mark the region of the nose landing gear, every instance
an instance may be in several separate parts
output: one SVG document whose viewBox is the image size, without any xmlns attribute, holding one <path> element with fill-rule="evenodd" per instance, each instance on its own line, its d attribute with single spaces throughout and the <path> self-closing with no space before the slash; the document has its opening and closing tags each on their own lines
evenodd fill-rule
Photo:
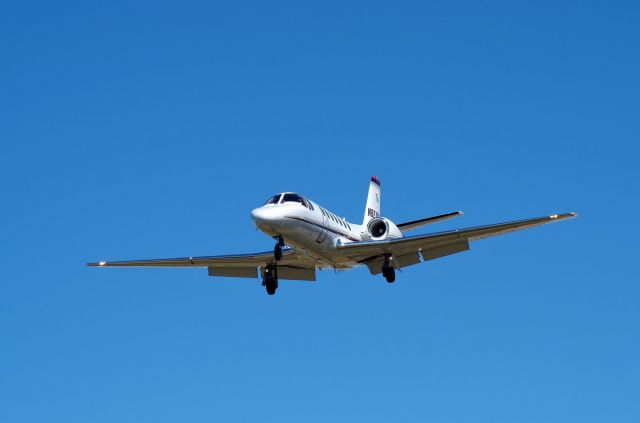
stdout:
<svg viewBox="0 0 640 423">
<path fill-rule="evenodd" d="M 386 258 L 385 259 L 382 268 L 382 273 L 388 283 L 393 283 L 395 280 L 395 269 L 392 264 L 391 261 L 393 260 L 392 256 L 389 254 L 384 257 Z"/>
<path fill-rule="evenodd" d="M 282 251 L 282 247 L 284 247 L 285 246 L 283 237 L 277 237 L 277 242 L 274 248 L 274 257 L 276 261 L 280 261 L 281 260 L 283 256 Z"/>
<path fill-rule="evenodd" d="M 264 268 L 263 275 L 263 280 L 262 285 L 265 286 L 268 295 L 274 295 L 278 287 L 277 264 L 269 264 Z M 277 242 L 274 248 L 274 258 L 276 263 L 282 259 L 283 255 L 282 249 L 285 245 L 283 237 L 277 237 Z"/>
</svg>

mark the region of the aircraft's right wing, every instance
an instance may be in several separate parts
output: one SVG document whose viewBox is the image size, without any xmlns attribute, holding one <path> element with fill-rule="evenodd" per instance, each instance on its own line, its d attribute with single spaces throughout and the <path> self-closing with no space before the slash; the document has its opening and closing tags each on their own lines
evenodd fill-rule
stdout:
<svg viewBox="0 0 640 423">
<path fill-rule="evenodd" d="M 430 260 L 459 252 L 469 250 L 469 242 L 493 236 L 572 218 L 577 215 L 573 213 L 566 213 L 504 223 L 449 231 L 431 234 L 379 241 L 370 241 L 347 243 L 336 247 L 344 254 L 355 261 L 367 264 L 372 273 L 380 273 L 383 259 L 386 254 L 391 254 L 394 259 L 396 268 L 421 263 L 420 256 L 425 260 Z"/>
<path fill-rule="evenodd" d="M 273 250 L 254 254 L 242 254 L 215 256 L 187 257 L 178 258 L 114 261 L 103 261 L 86 264 L 89 266 L 106 267 L 207 267 L 210 276 L 240 277 L 253 278 L 258 277 L 258 268 L 263 268 L 268 264 L 273 264 L 274 260 Z M 278 276 L 282 279 L 305 280 L 315 280 L 315 271 L 317 263 L 305 256 L 298 253 L 295 249 L 287 247 L 283 251 L 283 257 L 278 266 Z"/>
</svg>

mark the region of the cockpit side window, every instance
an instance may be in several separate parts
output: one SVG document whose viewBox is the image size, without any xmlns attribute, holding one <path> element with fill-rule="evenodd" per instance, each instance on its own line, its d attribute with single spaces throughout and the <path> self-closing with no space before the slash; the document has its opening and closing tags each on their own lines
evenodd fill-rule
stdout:
<svg viewBox="0 0 640 423">
<path fill-rule="evenodd" d="M 312 204 L 311 206 L 311 202 L 307 200 L 307 199 L 300 195 L 297 196 L 301 199 L 300 200 L 301 204 L 308 208 L 308 209 L 313 210 L 314 210 Z"/>
<path fill-rule="evenodd" d="M 281 194 L 277 194 L 266 201 L 264 205 L 272 204 L 276 204 L 278 203 L 281 196 Z"/>
</svg>

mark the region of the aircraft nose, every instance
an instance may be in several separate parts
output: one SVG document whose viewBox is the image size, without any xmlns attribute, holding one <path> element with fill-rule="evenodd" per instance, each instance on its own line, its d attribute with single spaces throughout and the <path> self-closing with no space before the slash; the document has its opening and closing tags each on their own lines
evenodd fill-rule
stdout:
<svg viewBox="0 0 640 423">
<path fill-rule="evenodd" d="M 257 223 L 265 223 L 271 220 L 271 217 L 269 211 L 264 208 L 266 207 L 260 207 L 251 211 L 251 215 L 253 220 Z"/>
<path fill-rule="evenodd" d="M 251 211 L 251 215 L 255 225 L 257 229 L 268 234 L 276 234 L 277 218 L 277 211 L 272 207 L 260 207 Z"/>
</svg>

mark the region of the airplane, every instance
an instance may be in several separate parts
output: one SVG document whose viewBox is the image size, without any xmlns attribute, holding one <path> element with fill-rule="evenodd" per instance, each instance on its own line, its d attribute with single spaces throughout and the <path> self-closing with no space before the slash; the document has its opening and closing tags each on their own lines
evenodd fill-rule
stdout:
<svg viewBox="0 0 640 423">
<path fill-rule="evenodd" d="M 123 261 L 86 263 L 90 266 L 106 267 L 110 266 L 207 267 L 209 276 L 226 277 L 256 278 L 260 275 L 267 294 L 272 295 L 276 292 L 280 279 L 311 281 L 316 281 L 316 271 L 325 269 L 344 270 L 365 264 L 372 275 L 382 274 L 388 283 L 394 283 L 398 269 L 469 250 L 469 242 L 481 239 L 576 217 L 576 213 L 571 212 L 503 223 L 405 237 L 407 231 L 463 215 L 458 211 L 396 224 L 381 215 L 380 201 L 381 189 L 380 180 L 374 176 L 370 180 L 369 189 L 362 224 L 351 223 L 303 196 L 293 192 L 283 192 L 270 197 L 263 205 L 251 211 L 254 224 L 261 231 L 276 240 L 273 251 L 245 254 Z"/>
</svg>

